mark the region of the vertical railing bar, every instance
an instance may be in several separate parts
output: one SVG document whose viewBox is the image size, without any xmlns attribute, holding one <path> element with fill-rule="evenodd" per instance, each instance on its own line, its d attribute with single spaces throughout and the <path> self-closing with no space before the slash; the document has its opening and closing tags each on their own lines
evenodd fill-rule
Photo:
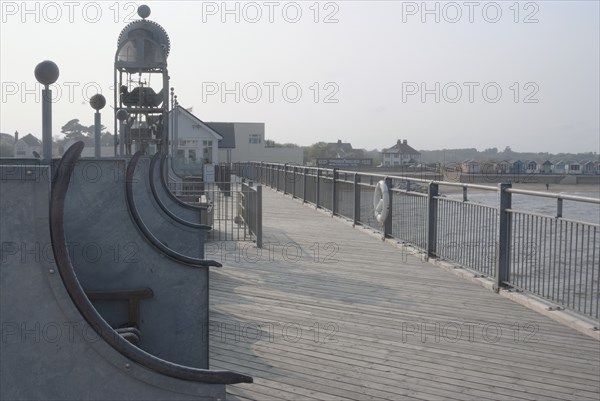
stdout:
<svg viewBox="0 0 600 401">
<path fill-rule="evenodd" d="M 308 168 L 304 167 L 303 176 L 303 203 L 306 203 L 307 199 L 306 193 L 307 185 L 307 174 Z"/>
<path fill-rule="evenodd" d="M 542 296 L 547 297 L 546 284 L 546 278 L 545 280 L 546 272 L 546 267 L 548 264 L 546 263 L 547 249 L 548 238 L 547 233 L 547 226 L 548 220 L 546 217 L 544 220 L 543 235 L 544 241 L 543 254 L 543 258 L 541 258 L 540 264 L 542 271 Z"/>
<path fill-rule="evenodd" d="M 510 184 L 499 184 L 498 188 L 499 194 L 498 248 L 498 253 L 496 269 L 496 289 L 499 290 L 504 284 L 510 280 L 509 271 L 509 266 L 511 230 L 511 214 L 506 210 L 511 208 L 511 193 L 506 191 L 513 186 Z"/>
<path fill-rule="evenodd" d="M 427 245 L 426 250 L 427 256 L 433 256 L 436 254 L 437 232 L 436 234 L 437 210 L 437 202 L 436 197 L 438 196 L 439 190 L 438 184 L 430 182 L 428 186 L 427 221 Z"/>
<path fill-rule="evenodd" d="M 593 232 L 594 237 L 593 242 L 594 246 L 593 246 L 592 269 L 591 285 L 590 296 L 590 314 L 593 314 L 594 284 L 594 274 L 595 268 L 598 264 L 595 263 L 596 259 L 596 247 L 597 227 L 594 227 Z M 596 297 L 596 319 L 598 319 L 600 312 L 600 293 Z M 600 275 L 600 268 L 598 272 Z M 599 281 L 599 287 L 600 285 L 600 279 Z"/>
<path fill-rule="evenodd" d="M 580 241 L 579 228 L 584 226 L 577 223 L 575 226 L 576 227 L 575 234 L 575 259 L 574 266 L 575 266 L 573 282 L 574 286 L 573 291 L 574 295 L 573 296 L 573 308 L 575 308 L 577 292 L 576 290 L 577 286 L 577 276 L 578 270 L 580 275 L 582 271 L 582 267 L 577 265 L 578 261 L 581 263 L 583 262 L 583 258 L 578 258 L 577 254 L 580 248 L 583 250 L 583 242 L 581 242 L 581 246 L 579 245 Z M 581 237 L 581 241 L 583 241 L 583 237 Z"/>
<path fill-rule="evenodd" d="M 331 185 L 332 196 L 331 197 L 331 212 L 332 216 L 335 216 L 337 212 L 337 204 L 338 198 L 337 193 L 338 189 L 337 180 L 338 180 L 337 173 L 338 169 L 334 167 Z"/>
<path fill-rule="evenodd" d="M 582 264 L 580 267 L 579 272 L 579 290 L 578 303 L 577 310 L 581 312 L 581 302 L 582 294 L 581 292 L 583 280 L 583 271 L 584 253 L 583 253 L 585 246 L 584 248 L 585 226 L 580 224 L 581 228 L 581 247 L 580 260 Z"/>
<path fill-rule="evenodd" d="M 317 209 L 319 208 L 320 196 L 320 185 L 321 169 L 319 168 L 317 168 L 316 182 L 315 197 L 315 208 Z"/>
<path fill-rule="evenodd" d="M 555 274 L 556 250 L 555 248 L 556 244 L 556 234 L 553 235 L 553 229 L 555 225 L 555 220 L 549 220 L 550 224 L 549 236 L 550 240 L 549 242 L 550 246 L 549 254 L 550 258 L 549 263 L 550 267 L 549 276 L 550 281 L 548 283 L 548 297 L 554 300 L 554 291 L 555 287 L 554 284 L 555 278 Z"/>
<path fill-rule="evenodd" d="M 360 184 L 361 180 L 359 173 L 355 173 L 354 176 L 354 211 L 353 226 L 355 226 L 359 223 L 360 219 L 361 195 L 361 188 Z"/>
<path fill-rule="evenodd" d="M 587 311 L 587 298 L 588 290 L 589 268 L 589 264 L 590 242 L 590 233 L 591 227 L 587 225 L 587 250 L 586 267 L 585 278 L 586 278 L 585 282 L 584 303 L 584 315 Z"/>
<path fill-rule="evenodd" d="M 572 259 L 573 249 L 573 223 L 569 222 L 568 227 L 569 225 L 569 253 L 568 274 L 568 285 L 567 298 L 567 302 L 566 304 L 570 306 L 570 302 L 571 282 Z"/>
</svg>

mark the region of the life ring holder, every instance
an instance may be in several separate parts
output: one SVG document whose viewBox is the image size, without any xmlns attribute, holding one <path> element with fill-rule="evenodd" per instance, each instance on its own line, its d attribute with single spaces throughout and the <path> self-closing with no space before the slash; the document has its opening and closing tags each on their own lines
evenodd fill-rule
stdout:
<svg viewBox="0 0 600 401">
<path fill-rule="evenodd" d="M 381 180 L 377 182 L 374 192 L 373 199 L 374 215 L 376 219 L 380 224 L 384 224 L 389 214 L 390 205 L 389 192 L 388 187 L 385 180 Z"/>
</svg>

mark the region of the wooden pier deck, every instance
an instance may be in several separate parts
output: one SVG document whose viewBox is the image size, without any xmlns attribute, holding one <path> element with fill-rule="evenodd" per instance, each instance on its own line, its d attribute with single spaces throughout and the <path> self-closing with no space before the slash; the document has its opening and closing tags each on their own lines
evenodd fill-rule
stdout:
<svg viewBox="0 0 600 401">
<path fill-rule="evenodd" d="M 264 249 L 259 252 L 253 244 L 233 242 L 207 245 L 207 257 L 223 261 L 224 268 L 212 270 L 210 278 L 211 314 L 210 340 L 211 368 L 232 369 L 252 375 L 256 383 L 228 386 L 228 400 L 327 400 L 416 399 L 497 400 L 502 399 L 537 400 L 600 400 L 600 342 L 414 256 L 346 224 L 264 187 L 263 194 Z"/>
</svg>

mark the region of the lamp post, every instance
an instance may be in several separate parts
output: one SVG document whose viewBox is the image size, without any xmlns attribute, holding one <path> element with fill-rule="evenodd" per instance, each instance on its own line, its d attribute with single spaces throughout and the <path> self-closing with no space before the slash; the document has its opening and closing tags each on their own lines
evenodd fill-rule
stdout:
<svg viewBox="0 0 600 401">
<path fill-rule="evenodd" d="M 100 159 L 101 155 L 101 116 L 99 111 L 106 105 L 106 100 L 104 96 L 100 94 L 97 94 L 91 97 L 90 102 L 91 107 L 96 110 L 95 115 L 95 128 L 94 132 L 95 144 L 95 157 Z"/>
<path fill-rule="evenodd" d="M 119 136 L 119 157 L 125 157 L 125 127 L 126 121 L 130 114 L 124 109 L 119 109 L 116 113 L 116 118 L 120 121 Z"/>
<path fill-rule="evenodd" d="M 53 84 L 59 78 L 59 68 L 55 63 L 47 59 L 46 61 L 40 62 L 35 68 L 34 74 L 38 82 L 45 86 L 42 92 L 42 126 L 43 162 L 47 164 L 51 164 L 52 156 L 52 92 L 49 88 L 49 85 Z"/>
</svg>

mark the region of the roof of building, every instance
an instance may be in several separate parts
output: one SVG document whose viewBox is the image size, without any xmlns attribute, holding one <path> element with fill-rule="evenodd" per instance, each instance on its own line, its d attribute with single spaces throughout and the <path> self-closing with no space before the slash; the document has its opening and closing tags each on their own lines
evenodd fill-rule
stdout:
<svg viewBox="0 0 600 401">
<path fill-rule="evenodd" d="M 0 140 L 7 142 L 11 144 L 14 143 L 14 136 L 9 134 L 4 133 L 0 133 Z"/>
<path fill-rule="evenodd" d="M 324 152 L 325 150 L 324 158 L 328 158 L 331 159 L 336 158 L 340 159 L 349 158 L 365 158 L 364 153 L 362 149 L 354 149 L 350 143 L 346 143 L 339 140 L 337 142 L 327 143 L 325 145 Z"/>
<path fill-rule="evenodd" d="M 383 152 L 390 153 L 408 154 L 411 155 L 420 155 L 421 153 L 416 150 L 409 145 L 407 144 L 407 140 L 402 141 L 398 140 L 396 144 L 393 146 L 389 148 L 383 150 Z"/>
<path fill-rule="evenodd" d="M 222 138 L 222 135 L 218 132 L 213 129 L 213 128 L 196 116 L 186 109 L 179 105 L 175 107 L 177 107 L 179 111 L 184 112 L 181 114 L 185 115 L 195 121 L 198 122 L 204 126 L 210 131 L 216 135 L 216 136 L 221 137 L 221 139 L 219 139 L 219 142 Z"/>
<path fill-rule="evenodd" d="M 221 135 L 223 139 L 218 142 L 218 148 L 236 148 L 235 137 L 235 128 L 234 123 L 216 122 L 209 122 L 204 124 L 208 125 L 212 129 Z"/>
<path fill-rule="evenodd" d="M 30 134 L 28 134 L 20 139 L 18 140 L 25 142 L 27 145 L 32 146 L 41 146 L 42 144 L 41 140 L 29 133 Z"/>
</svg>

